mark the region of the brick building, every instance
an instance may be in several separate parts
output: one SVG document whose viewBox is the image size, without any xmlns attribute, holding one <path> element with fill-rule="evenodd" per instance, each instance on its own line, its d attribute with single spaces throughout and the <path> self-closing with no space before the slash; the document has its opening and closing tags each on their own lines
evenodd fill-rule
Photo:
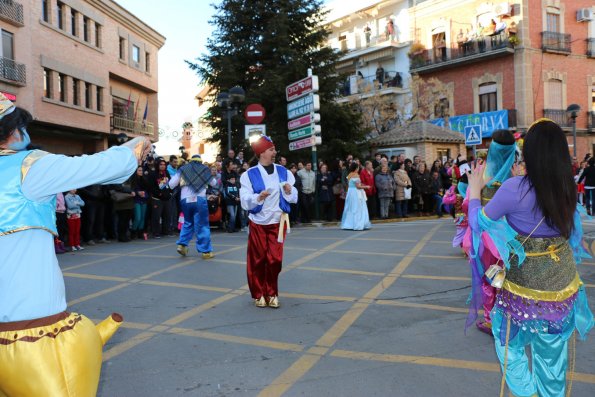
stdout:
<svg viewBox="0 0 595 397">
<path fill-rule="evenodd" d="M 435 77 L 450 87 L 450 92 L 444 99 L 442 107 L 437 107 L 435 117 L 448 116 L 451 128 L 460 131 L 468 124 L 482 124 L 488 137 L 494 128 L 508 128 L 514 130 L 526 130 L 535 119 L 546 117 L 556 120 L 568 133 L 569 146 L 572 153 L 572 123 L 566 111 L 569 104 L 578 104 L 581 108 L 576 117 L 577 143 L 577 157 L 581 158 L 588 152 L 593 153 L 595 124 L 595 7 L 592 0 L 522 0 L 510 2 L 490 2 L 474 0 L 431 0 L 419 2 L 409 9 L 414 40 L 410 54 L 412 72 L 426 78 Z M 443 125 L 443 119 L 437 119 L 436 124 Z M 496 119 L 505 123 L 489 123 Z"/>
<path fill-rule="evenodd" d="M 1 0 L 0 5 L 0 28 L 2 32 L 2 53 L 0 59 L 0 90 L 18 105 L 30 111 L 35 119 L 30 128 L 33 143 L 53 152 L 68 154 L 79 154 L 99 151 L 116 142 L 116 136 L 122 132 L 130 136 L 148 136 L 155 141 L 158 137 L 157 130 L 158 52 L 165 42 L 164 37 L 112 0 Z"/>
</svg>

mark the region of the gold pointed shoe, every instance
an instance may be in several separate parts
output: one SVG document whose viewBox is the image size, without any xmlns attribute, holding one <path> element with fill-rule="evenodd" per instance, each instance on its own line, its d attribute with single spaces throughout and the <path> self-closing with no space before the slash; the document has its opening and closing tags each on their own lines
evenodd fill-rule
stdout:
<svg viewBox="0 0 595 397">
<path fill-rule="evenodd" d="M 182 256 L 186 256 L 188 253 L 188 247 L 183 245 L 177 245 L 177 253 L 181 255 Z"/>
<path fill-rule="evenodd" d="M 277 296 L 273 296 L 275 297 L 269 297 L 268 306 L 272 308 L 279 308 L 280 306 L 279 300 Z"/>
<path fill-rule="evenodd" d="M 255 299 L 255 306 L 261 308 L 263 308 L 267 306 L 267 304 L 264 297 L 259 298 L 261 299 Z"/>
<path fill-rule="evenodd" d="M 202 259 L 206 260 L 209 259 L 213 258 L 215 256 L 213 252 L 207 252 L 202 254 Z"/>
</svg>

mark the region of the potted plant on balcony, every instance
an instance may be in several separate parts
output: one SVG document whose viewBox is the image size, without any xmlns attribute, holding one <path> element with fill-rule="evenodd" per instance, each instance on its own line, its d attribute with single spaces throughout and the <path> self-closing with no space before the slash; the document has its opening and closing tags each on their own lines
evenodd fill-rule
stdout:
<svg viewBox="0 0 595 397">
<path fill-rule="evenodd" d="M 508 41 L 513 48 L 520 44 L 520 39 L 515 35 L 513 34 L 508 37 Z"/>
<path fill-rule="evenodd" d="M 424 45 L 418 42 L 411 43 L 410 49 L 408 53 L 412 66 L 419 66 L 425 63 L 425 56 L 426 49 Z"/>
</svg>

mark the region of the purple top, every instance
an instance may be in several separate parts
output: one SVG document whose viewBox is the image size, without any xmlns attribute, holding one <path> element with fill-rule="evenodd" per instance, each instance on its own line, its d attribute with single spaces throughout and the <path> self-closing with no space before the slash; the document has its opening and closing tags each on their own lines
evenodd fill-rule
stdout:
<svg viewBox="0 0 595 397">
<path fill-rule="evenodd" d="M 485 206 L 484 210 L 487 216 L 493 220 L 497 220 L 504 216 L 511 227 L 520 234 L 528 236 L 539 223 L 543 217 L 542 213 L 536 206 L 536 198 L 534 190 L 529 188 L 528 181 L 523 183 L 523 177 L 517 176 L 509 179 L 504 182 L 498 190 L 490 202 Z M 479 227 L 477 219 L 478 211 L 481 210 L 481 203 L 479 199 L 474 199 L 469 201 L 469 223 L 474 231 L 479 231 Z M 544 220 L 531 236 L 533 237 L 551 237 L 560 236 L 559 230 L 549 227 Z"/>
</svg>

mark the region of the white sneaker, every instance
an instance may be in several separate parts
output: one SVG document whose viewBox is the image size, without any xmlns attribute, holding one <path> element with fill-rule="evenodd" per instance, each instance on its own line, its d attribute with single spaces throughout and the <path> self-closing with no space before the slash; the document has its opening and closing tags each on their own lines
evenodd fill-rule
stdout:
<svg viewBox="0 0 595 397">
<path fill-rule="evenodd" d="M 79 250 L 84 250 L 84 247 L 78 246 L 77 247 L 76 246 L 77 250 L 81 251 Z"/>
</svg>

